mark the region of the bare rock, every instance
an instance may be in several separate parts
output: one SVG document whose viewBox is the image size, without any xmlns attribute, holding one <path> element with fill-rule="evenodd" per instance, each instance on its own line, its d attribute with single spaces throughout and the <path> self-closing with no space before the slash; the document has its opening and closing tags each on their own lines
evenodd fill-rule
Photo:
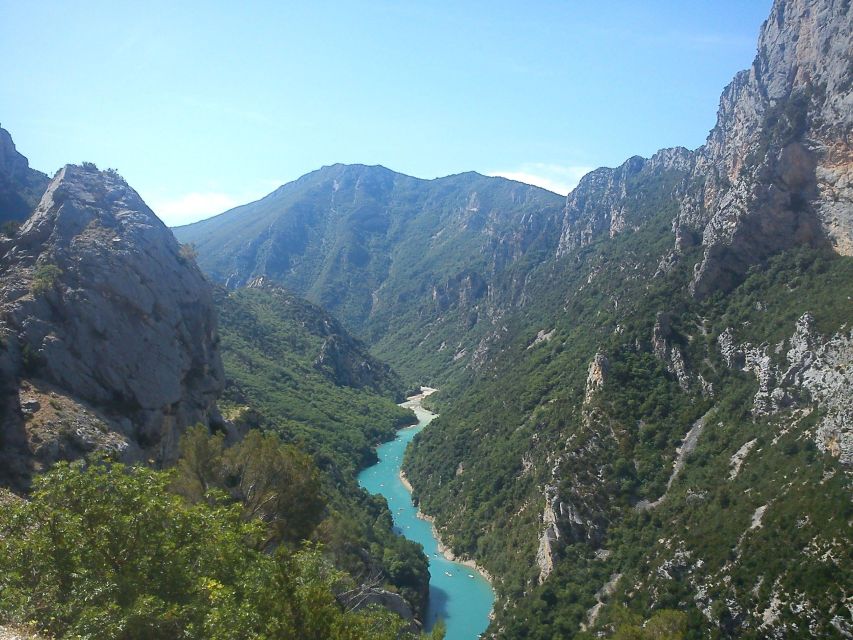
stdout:
<svg viewBox="0 0 853 640">
<path fill-rule="evenodd" d="M 58 171 L 33 215 L 5 247 L 0 268 L 0 331 L 5 347 L 0 355 L 0 366 L 14 379 L 39 378 L 102 412 L 113 425 L 126 418 L 133 427 L 125 436 L 156 460 L 167 461 L 176 457 L 178 437 L 188 425 L 208 421 L 215 412 L 214 403 L 224 384 L 211 288 L 189 256 L 185 255 L 168 229 L 118 174 L 70 165 Z"/>
<path fill-rule="evenodd" d="M 672 175 L 680 179 L 692 166 L 692 154 L 686 149 L 680 147 L 661 150 L 648 160 L 637 156 L 631 158 L 617 168 L 599 168 L 583 177 L 578 185 L 567 197 L 557 253 L 558 258 L 580 247 L 585 246 L 602 237 L 613 237 L 621 233 L 637 229 L 645 220 L 636 213 L 634 205 L 639 193 L 637 186 L 652 177 Z M 671 196 L 677 193 L 674 187 Z"/>
<path fill-rule="evenodd" d="M 799 318 L 789 342 L 790 347 L 786 354 L 787 368 L 775 366 L 767 351 L 767 346 L 756 347 L 748 343 L 736 345 L 731 329 L 727 329 L 718 337 L 718 345 L 728 366 L 752 372 L 758 380 L 759 388 L 754 400 L 753 412 L 757 415 L 767 415 L 805 403 L 801 398 L 809 398 L 811 403 L 823 410 L 823 415 L 812 436 L 817 448 L 836 457 L 845 465 L 853 464 L 853 400 L 850 393 L 853 383 L 853 331 L 842 331 L 828 338 L 820 336 L 815 329 L 813 316 L 808 313 Z"/>
<path fill-rule="evenodd" d="M 760 35 L 757 55 L 751 68 L 738 74 L 721 96 L 717 122 L 705 145 L 697 151 L 692 181 L 695 186 L 686 193 L 674 224 L 677 237 L 701 235 L 704 254 L 694 273 L 691 291 L 699 297 L 735 286 L 749 267 L 774 253 L 797 245 L 830 246 L 842 254 L 853 255 L 853 152 L 850 135 L 853 118 L 853 97 L 849 53 L 853 48 L 853 16 L 850 4 L 842 0 L 776 0 Z"/>
<path fill-rule="evenodd" d="M 0 222 L 12 220 L 23 220 L 32 212 L 48 184 L 49 180 L 48 176 L 43 173 L 30 168 L 27 158 L 18 152 L 10 135 L 6 130 L 0 127 Z"/>
</svg>

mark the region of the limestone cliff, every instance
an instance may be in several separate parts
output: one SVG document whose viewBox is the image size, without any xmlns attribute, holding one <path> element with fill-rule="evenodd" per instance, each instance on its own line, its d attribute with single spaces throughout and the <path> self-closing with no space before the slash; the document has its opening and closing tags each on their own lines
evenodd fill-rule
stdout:
<svg viewBox="0 0 853 640">
<path fill-rule="evenodd" d="M 45 174 L 30 168 L 27 158 L 18 152 L 10 135 L 6 130 L 0 127 L 0 222 L 23 220 L 32 212 L 48 184 L 49 179 Z"/>
<path fill-rule="evenodd" d="M 33 467 L 107 445 L 129 456 L 165 461 L 175 458 L 177 440 L 185 426 L 209 420 L 223 383 L 215 315 L 210 288 L 190 256 L 185 254 L 170 232 L 126 182 L 113 172 L 69 165 L 58 172 L 35 211 L 14 237 L 0 241 L 0 338 L 0 370 L 3 374 L 2 453 L 15 483 L 25 479 Z"/>
<path fill-rule="evenodd" d="M 702 254 L 690 290 L 699 297 L 736 286 L 749 267 L 782 250 L 801 245 L 830 246 L 838 253 L 853 256 L 853 71 L 853 8 L 843 0 L 777 0 L 760 33 L 757 55 L 750 69 L 740 72 L 721 95 L 717 121 L 705 144 L 694 152 L 679 148 L 662 150 L 648 160 L 633 156 L 617 169 L 601 168 L 585 176 L 567 199 L 557 257 L 599 239 L 635 229 L 645 220 L 635 214 L 633 204 L 661 183 L 665 183 L 663 206 L 676 201 L 678 210 L 673 220 L 677 253 L 663 258 L 662 266 L 699 244 Z"/>
<path fill-rule="evenodd" d="M 587 245 L 603 236 L 611 238 L 622 232 L 634 230 L 646 220 L 638 211 L 638 203 L 660 182 L 669 182 L 669 187 L 664 190 L 665 197 L 673 201 L 678 192 L 676 188 L 684 179 L 693 166 L 693 154 L 685 148 L 662 149 L 648 160 L 637 156 L 630 158 L 617 168 L 599 168 L 583 177 L 577 187 L 567 196 L 557 256 L 561 257 L 578 248 Z"/>
<path fill-rule="evenodd" d="M 839 254 L 853 254 L 853 99 L 851 71 L 853 57 L 853 8 L 843 0 L 777 0 L 761 30 L 757 55 L 750 69 L 739 73 L 722 94 L 717 122 L 705 145 L 697 152 L 693 179 L 697 187 L 686 196 L 674 225 L 680 237 L 700 235 L 704 254 L 693 278 L 692 289 L 700 297 L 718 288 L 729 289 L 750 266 L 776 252 L 796 245 L 829 243 Z"/>
</svg>

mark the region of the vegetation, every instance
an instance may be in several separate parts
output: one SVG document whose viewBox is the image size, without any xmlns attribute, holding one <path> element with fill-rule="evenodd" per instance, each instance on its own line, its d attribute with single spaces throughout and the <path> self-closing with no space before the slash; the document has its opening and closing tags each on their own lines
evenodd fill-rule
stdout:
<svg viewBox="0 0 853 640">
<path fill-rule="evenodd" d="M 263 552 L 267 537 L 262 521 L 244 518 L 240 504 L 189 504 L 168 489 L 174 474 L 98 460 L 88 463 L 62 463 L 36 480 L 31 500 L 0 504 L 0 615 L 7 620 L 32 624 L 57 638 L 140 639 L 171 637 L 230 640 L 235 638 L 396 639 L 403 621 L 383 610 L 346 611 L 334 595 L 350 583 L 346 575 L 334 570 L 317 547 L 306 546 L 294 552 L 280 545 L 274 553 Z"/>
<path fill-rule="evenodd" d="M 194 246 L 190 242 L 185 244 L 181 244 L 179 250 L 179 257 L 183 263 L 190 263 L 194 262 L 197 258 L 197 252 Z"/>
<path fill-rule="evenodd" d="M 380 441 L 391 439 L 398 428 L 414 422 L 412 413 L 397 406 L 394 401 L 402 398 L 402 388 L 393 372 L 385 365 L 368 354 L 364 346 L 350 337 L 336 321 L 320 309 L 276 287 L 217 292 L 220 315 L 221 349 L 229 384 L 223 407 L 234 415 L 239 415 L 241 407 L 249 406 L 262 415 L 250 417 L 260 426 L 278 433 L 286 442 L 300 443 L 315 456 L 323 468 L 336 468 L 354 476 L 356 470 L 375 461 L 374 445 Z"/>
<path fill-rule="evenodd" d="M 419 615 L 425 611 L 429 577 L 427 560 L 420 546 L 392 532 L 392 518 L 384 498 L 369 495 L 356 484 L 356 472 L 375 461 L 375 444 L 393 437 L 397 429 L 415 421 L 412 413 L 395 405 L 403 390 L 392 370 L 368 354 L 364 346 L 349 336 L 336 320 L 318 308 L 275 286 L 216 292 L 220 313 L 221 348 L 228 386 L 222 404 L 223 412 L 236 423 L 272 434 L 263 440 L 267 457 L 281 441 L 285 451 L 305 450 L 321 472 L 310 483 L 310 492 L 294 485 L 293 498 L 316 496 L 326 505 L 311 538 L 322 543 L 335 564 L 360 581 L 375 582 L 404 596 Z M 222 441 L 207 441 L 195 431 L 190 438 L 197 453 L 186 458 L 203 460 L 202 469 L 215 470 L 213 478 L 191 473 L 193 488 L 188 494 L 197 498 L 210 483 L 239 498 L 233 456 L 241 456 L 239 447 L 232 453 L 221 453 Z M 296 453 L 284 468 L 302 468 Z M 315 496 L 314 483 L 320 486 Z M 226 478 L 233 486 L 222 484 Z"/>
<path fill-rule="evenodd" d="M 54 288 L 57 281 L 62 274 L 62 270 L 55 264 L 42 262 L 37 265 L 35 269 L 31 285 L 31 289 L 34 295 L 40 295 Z"/>
<path fill-rule="evenodd" d="M 754 376 L 727 368 L 717 347 L 718 334 L 732 326 L 736 341 L 779 347 L 784 355 L 797 318 L 810 311 L 824 337 L 850 325 L 849 301 L 853 295 L 853 261 L 822 250 L 799 249 L 779 255 L 750 273 L 734 291 L 699 303 L 686 293 L 696 255 L 687 254 L 666 274 L 651 277 L 673 240 L 668 228 L 673 211 L 656 204 L 639 231 L 583 248 L 553 271 L 531 281 L 526 308 L 504 319 L 506 337 L 492 345 L 489 374 L 445 394 L 441 417 L 418 437 L 404 464 L 424 510 L 434 516 L 454 550 L 476 556 L 492 572 L 501 577 L 496 627 L 506 636 L 539 639 L 575 636 L 598 601 L 596 593 L 615 573 L 623 576 L 595 628 L 616 637 L 644 637 L 649 627 L 617 618 L 625 604 L 635 620 L 650 620 L 662 609 L 684 609 L 684 632 L 669 637 L 705 637 L 711 619 L 718 630 L 743 633 L 744 614 L 729 608 L 731 602 L 760 615 L 775 593 L 794 594 L 814 610 L 842 615 L 843 585 L 851 583 L 850 562 L 837 554 L 851 542 L 847 511 L 838 507 L 850 503 L 846 477 L 834 459 L 815 450 L 810 433 L 820 416 L 788 410 L 777 416 L 753 416 Z M 555 484 L 560 499 L 582 520 L 576 529 L 564 522 L 565 545 L 557 550 L 557 569 L 541 586 L 535 561 L 543 506 L 542 487 Z M 653 329 L 660 312 L 668 315 L 670 345 L 678 348 L 693 379 L 686 391 L 653 349 Z M 666 491 L 677 449 L 692 424 L 706 413 L 708 425 L 677 481 Z M 597 351 L 609 362 L 603 390 L 585 399 L 587 366 Z M 753 438 L 757 442 L 741 474 L 729 482 L 731 456 Z M 780 614 L 788 629 L 803 631 L 803 618 L 789 611 Z M 749 529 L 757 508 L 770 504 L 760 528 Z M 666 494 L 668 498 L 652 510 L 637 510 L 640 500 L 652 502 Z M 551 339 L 530 347 L 540 329 L 555 330 Z M 820 634 L 838 635 L 823 614 Z M 713 386 L 713 398 L 703 391 L 696 373 Z M 830 554 L 817 562 L 814 548 Z M 780 421 L 794 427 L 779 435 Z M 557 460 L 562 460 L 556 479 L 551 474 Z M 706 600 L 693 599 L 700 585 Z M 782 531 L 791 544 L 777 544 Z M 556 291 L 549 284 L 556 279 L 564 284 Z M 540 318 L 557 319 L 545 327 Z"/>
<path fill-rule="evenodd" d="M 210 435 L 203 426 L 198 426 L 186 432 L 181 442 L 181 455 L 175 474 L 174 489 L 194 503 L 206 502 L 215 506 L 224 494 L 242 506 L 241 516 L 246 522 L 257 518 L 266 525 L 268 537 L 265 543 L 266 547 L 307 539 L 321 521 L 325 504 L 322 497 L 318 470 L 309 456 L 292 446 L 283 444 L 273 433 L 264 435 L 253 429 L 238 443 L 226 450 L 222 434 Z"/>
</svg>

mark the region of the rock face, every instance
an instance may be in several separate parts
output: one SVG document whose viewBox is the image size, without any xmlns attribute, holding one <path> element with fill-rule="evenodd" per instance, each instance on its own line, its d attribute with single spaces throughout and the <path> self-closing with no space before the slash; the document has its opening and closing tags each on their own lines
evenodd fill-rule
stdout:
<svg viewBox="0 0 853 640">
<path fill-rule="evenodd" d="M 717 290 L 727 291 L 737 284 L 749 267 L 782 250 L 801 245 L 830 245 L 838 254 L 853 255 L 853 89 L 850 52 L 853 48 L 853 9 L 845 0 L 777 0 L 761 31 L 757 55 L 751 68 L 738 74 L 721 96 L 717 122 L 704 145 L 693 153 L 680 148 L 662 150 L 648 160 L 634 156 L 619 167 L 598 169 L 585 176 L 567 199 L 557 257 L 594 241 L 637 228 L 642 222 L 635 205 L 656 183 L 676 181 L 663 192 L 667 198 L 658 205 L 678 207 L 673 220 L 677 254 L 700 244 L 702 253 L 690 290 L 701 298 Z M 663 259 L 662 268 L 673 258 Z"/>
<path fill-rule="evenodd" d="M 567 196 L 557 254 L 559 258 L 580 247 L 587 245 L 603 236 L 612 238 L 620 233 L 636 229 L 644 220 L 644 212 L 637 210 L 651 182 L 666 181 L 672 183 L 668 195 L 674 198 L 677 193 L 676 188 L 693 165 L 693 154 L 686 149 L 679 147 L 661 150 L 648 160 L 637 156 L 630 158 L 617 168 L 599 168 L 583 177 L 576 188 Z"/>
<path fill-rule="evenodd" d="M 703 148 L 697 151 L 692 179 L 698 187 L 688 192 L 674 225 L 680 238 L 701 235 L 704 255 L 696 270 L 691 289 L 701 297 L 718 288 L 730 289 L 749 266 L 773 253 L 797 245 L 830 243 L 838 253 L 853 255 L 853 93 L 851 89 L 851 51 L 853 47 L 853 10 L 846 0 L 777 0 L 761 31 L 757 55 L 751 68 L 738 74 L 721 96 L 717 123 Z"/>
<path fill-rule="evenodd" d="M 5 440 L 17 429 L 17 443 L 31 454 L 34 448 L 17 406 L 17 381 L 25 377 L 45 381 L 56 391 L 88 405 L 107 426 L 148 457 L 165 462 L 175 457 L 177 440 L 186 426 L 209 420 L 223 383 L 215 313 L 208 283 L 165 226 L 118 174 L 69 165 L 57 173 L 37 208 L 15 237 L 0 243 L 0 332 L 3 344 L 0 365 L 6 377 Z M 55 457 L 47 448 L 41 462 Z"/>
<path fill-rule="evenodd" d="M 30 168 L 27 158 L 18 152 L 10 135 L 6 130 L 0 127 L 0 222 L 23 220 L 33 211 L 49 182 L 48 176 Z"/>
<path fill-rule="evenodd" d="M 814 318 L 808 313 L 798 319 L 793 335 L 788 340 L 789 348 L 786 353 L 785 364 L 780 367 L 773 363 L 767 344 L 761 348 L 748 344 L 736 345 L 730 328 L 718 337 L 718 345 L 728 366 L 753 373 L 759 382 L 759 388 L 753 400 L 753 413 L 757 415 L 771 415 L 788 408 L 815 403 L 823 415 L 810 435 L 818 449 L 828 453 L 845 465 L 853 465 L 853 397 L 850 392 L 853 387 L 853 371 L 849 370 L 853 358 L 853 332 L 843 330 L 828 338 L 821 337 L 814 327 Z M 783 352 L 784 342 L 772 349 L 778 353 Z"/>
</svg>

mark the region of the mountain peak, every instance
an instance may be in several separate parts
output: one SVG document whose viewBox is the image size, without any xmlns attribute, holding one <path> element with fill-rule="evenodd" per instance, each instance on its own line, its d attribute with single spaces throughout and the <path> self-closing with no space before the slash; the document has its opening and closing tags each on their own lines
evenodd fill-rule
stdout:
<svg viewBox="0 0 853 640">
<path fill-rule="evenodd" d="M 0 369 L 9 380 L 29 379 L 39 388 L 49 385 L 58 393 L 88 406 L 118 443 L 114 446 L 128 455 L 170 460 L 177 456 L 177 441 L 184 428 L 215 415 L 214 402 L 224 383 L 219 355 L 215 311 L 209 284 L 166 227 L 118 174 L 88 166 L 67 165 L 57 172 L 36 209 L 14 237 L 0 241 L 0 333 L 4 347 L 0 352 Z M 30 440 L 3 452 L 4 458 L 32 455 L 43 464 L 61 457 L 74 457 L 95 444 L 65 435 L 68 425 L 48 420 L 40 434 L 26 432 L 28 425 L 40 424 L 40 418 L 16 429 L 4 424 L 0 430 L 23 431 Z M 1 388 L 0 401 L 7 408 L 19 405 L 18 389 Z M 19 415 L 12 407 L 6 415 Z"/>
</svg>

